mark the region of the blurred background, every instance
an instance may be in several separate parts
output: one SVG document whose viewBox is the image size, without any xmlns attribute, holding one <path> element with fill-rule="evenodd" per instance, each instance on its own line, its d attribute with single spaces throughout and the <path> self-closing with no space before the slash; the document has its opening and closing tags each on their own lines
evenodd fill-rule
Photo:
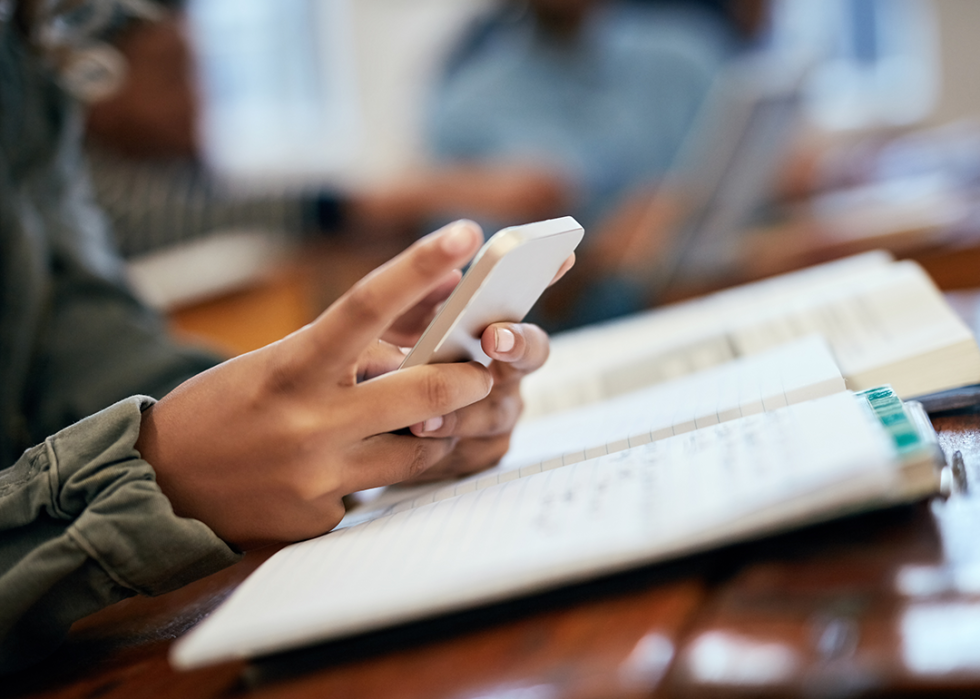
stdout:
<svg viewBox="0 0 980 699">
<path fill-rule="evenodd" d="M 458 216 L 474 218 L 490 233 L 500 227 L 565 214 L 576 215 L 588 231 L 575 271 L 543 300 L 534 318 L 551 330 L 567 329 L 865 249 L 883 247 L 900 256 L 966 246 L 977 237 L 975 194 L 980 178 L 980 46 L 973 35 L 980 24 L 980 3 L 970 0 L 266 0 L 188 0 L 172 20 L 130 26 L 116 41 L 128 67 L 121 89 L 89 105 L 88 144 L 97 195 L 108 211 L 135 286 L 148 301 L 172 313 L 178 326 L 213 334 L 215 324 L 249 325 L 248 318 L 275 317 L 267 332 L 276 335 L 306 321 L 363 273 L 426 232 Z M 227 341 L 234 352 L 271 338 L 257 335 Z"/>
</svg>

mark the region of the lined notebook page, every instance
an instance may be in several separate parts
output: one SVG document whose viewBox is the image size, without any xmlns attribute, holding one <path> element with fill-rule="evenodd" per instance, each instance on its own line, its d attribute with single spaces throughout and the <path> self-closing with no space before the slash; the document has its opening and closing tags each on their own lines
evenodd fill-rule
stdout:
<svg viewBox="0 0 980 699">
<path fill-rule="evenodd" d="M 884 264 L 844 265 L 831 275 L 801 274 L 810 282 L 790 284 L 791 277 L 720 294 L 589 331 L 555 338 L 549 363 L 522 382 L 527 419 L 597 401 L 646 385 L 657 383 L 813 333 L 820 333 L 827 341 L 850 388 L 857 389 L 888 383 L 904 398 L 980 381 L 980 353 L 968 328 L 950 308 L 927 275 L 912 261 Z"/>
<path fill-rule="evenodd" d="M 280 650 L 509 597 L 656 560 L 838 512 L 890 492 L 898 479 L 897 458 L 891 441 L 864 401 L 847 392 L 715 425 L 620 452 L 522 478 L 382 518 L 286 548 L 267 561 L 213 615 L 175 645 L 172 660 L 181 667 Z"/>
<path fill-rule="evenodd" d="M 381 515 L 415 507 L 517 478 L 650 442 L 695 429 L 845 390 L 844 382 L 825 341 L 820 336 L 810 336 L 754 355 L 605 401 L 518 424 L 513 435 L 510 450 L 498 466 L 467 478 L 448 483 L 409 488 L 391 488 L 377 499 L 352 510 L 339 526 L 350 526 Z"/>
</svg>

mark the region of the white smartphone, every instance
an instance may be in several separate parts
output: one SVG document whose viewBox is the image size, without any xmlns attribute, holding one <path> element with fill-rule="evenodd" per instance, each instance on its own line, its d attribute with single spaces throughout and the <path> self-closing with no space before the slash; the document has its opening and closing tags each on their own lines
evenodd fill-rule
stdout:
<svg viewBox="0 0 980 699">
<path fill-rule="evenodd" d="M 402 368 L 431 363 L 442 363 L 473 359 L 487 366 L 491 360 L 481 349 L 480 338 L 485 328 L 492 323 L 505 321 L 518 322 L 524 318 L 585 234 L 582 226 L 571 216 L 502 229 L 492 236 L 482 247 L 459 283 L 402 363 Z"/>
</svg>

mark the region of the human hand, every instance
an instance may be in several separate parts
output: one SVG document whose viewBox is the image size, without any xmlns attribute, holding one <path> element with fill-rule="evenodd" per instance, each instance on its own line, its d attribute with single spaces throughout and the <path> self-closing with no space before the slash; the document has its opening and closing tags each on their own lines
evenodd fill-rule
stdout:
<svg viewBox="0 0 980 699">
<path fill-rule="evenodd" d="M 144 413 L 137 449 L 156 471 L 157 481 L 178 515 L 197 518 L 234 546 L 248 548 L 272 542 L 298 540 L 321 534 L 337 524 L 345 512 L 341 498 L 351 492 L 410 479 L 443 460 L 455 446 L 457 438 L 441 434 L 473 429 L 466 415 L 455 417 L 460 410 L 488 396 L 499 370 L 488 369 L 475 362 L 425 366 L 378 375 L 395 348 L 378 340 L 394 320 L 446 285 L 478 249 L 482 238 L 476 225 L 461 221 L 423 239 L 355 285 L 314 322 L 274 344 L 231 360 L 182 384 Z M 421 424 L 441 416 L 454 416 L 444 420 L 445 430 L 424 437 L 393 433 L 403 427 Z M 544 340 L 534 335 L 532 363 L 539 362 Z M 528 345 L 515 341 L 515 348 L 498 356 L 524 355 Z"/>
<path fill-rule="evenodd" d="M 385 184 L 353 193 L 348 204 L 348 214 L 351 226 L 361 233 L 376 234 L 380 231 L 400 230 L 405 225 L 412 227 L 432 218 L 444 218 L 464 211 L 471 215 L 501 221 L 515 221 L 544 219 L 559 215 L 574 197 L 573 184 L 553 170 L 521 163 L 496 163 L 490 164 L 445 166 L 426 170 L 417 170 Z"/>
<path fill-rule="evenodd" d="M 499 221 L 517 221 L 551 218 L 567 208 L 574 195 L 572 183 L 554 169 L 524 163 L 508 162 L 449 166 L 430 174 L 430 206 L 434 213 L 445 213 L 456 209 L 475 213 Z"/>
<path fill-rule="evenodd" d="M 482 400 L 445 415 L 436 416 L 425 422 L 411 425 L 412 434 L 428 438 L 451 438 L 456 440 L 455 447 L 431 467 L 407 480 L 414 482 L 426 482 L 464 476 L 483 470 L 497 463 L 508 451 L 512 431 L 523 409 L 523 402 L 520 392 L 520 379 L 542 366 L 549 355 L 548 335 L 536 325 L 523 323 L 496 323 L 486 329 L 481 338 L 482 349 L 493 360 L 488 367 L 493 379 L 493 387 L 489 395 Z"/>
<path fill-rule="evenodd" d="M 417 482 L 433 481 L 470 474 L 493 465 L 503 457 L 509 446 L 510 436 L 523 407 L 519 384 L 523 377 L 541 367 L 547 358 L 549 351 L 548 336 L 539 327 L 530 324 L 502 322 L 487 326 L 481 337 L 482 350 L 493 360 L 489 365 L 494 387 L 485 399 L 447 415 L 441 415 L 411 426 L 412 434 L 427 437 L 451 437 L 458 440 L 454 449 L 436 464 L 411 480 Z M 391 340 L 404 347 L 417 341 L 428 322 L 413 325 L 413 320 L 432 317 L 423 303 L 408 317 L 402 317 L 400 342 Z M 382 372 L 396 369 L 403 357 L 402 352 L 389 350 L 385 352 L 379 349 L 374 358 L 373 372 Z M 574 252 L 564 263 L 550 283 L 555 284 L 575 263 Z M 434 293 L 426 302 L 430 303 L 438 296 Z"/>
</svg>

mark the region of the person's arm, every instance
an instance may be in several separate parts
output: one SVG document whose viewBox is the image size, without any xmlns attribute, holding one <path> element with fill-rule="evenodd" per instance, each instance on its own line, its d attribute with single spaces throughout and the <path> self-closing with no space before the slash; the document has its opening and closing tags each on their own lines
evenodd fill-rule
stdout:
<svg viewBox="0 0 980 699">
<path fill-rule="evenodd" d="M 390 372 L 401 352 L 395 345 L 381 341 L 401 316 L 459 277 L 457 272 L 475 253 L 483 239 L 474 223 L 459 222 L 423 239 L 355 285 L 314 322 L 277 343 L 229 361 L 184 383 L 145 412 L 137 448 L 155 469 L 161 487 L 178 514 L 203 520 L 222 538 L 241 548 L 316 536 L 332 529 L 345 513 L 341 497 L 357 491 L 408 480 L 439 464 L 447 471 L 466 472 L 492 465 L 502 454 L 520 409 L 517 378 L 542 364 L 548 352 L 545 333 L 529 325 L 495 324 L 483 332 L 484 347 L 497 363 L 510 364 L 511 369 L 485 367 L 475 362 L 421 366 Z M 401 428 L 412 426 L 413 434 L 400 434 Z"/>
<path fill-rule="evenodd" d="M 0 480 L 0 670 L 18 668 L 45 654 L 64 636 L 73 621 L 133 593 L 155 594 L 181 585 L 236 560 L 235 546 L 303 538 L 330 530 L 343 514 L 342 495 L 371 486 L 396 482 L 426 469 L 453 451 L 457 436 L 431 438 L 394 434 L 398 428 L 443 419 L 489 395 L 494 376 L 478 363 L 425 368 L 368 376 L 373 352 L 399 350 L 378 341 L 400 317 L 452 281 L 480 244 L 479 232 L 465 223 L 426 238 L 357 285 L 317 321 L 280 342 L 215 367 L 171 390 L 178 382 L 212 364 L 213 358 L 180 350 L 165 339 L 163 323 L 126 292 L 119 260 L 106 248 L 102 216 L 92 207 L 85 178 L 77 163 L 77 135 L 59 97 L 22 58 L 32 55 L 5 33 L 0 62 L 18 78 L 3 86 L 27 107 L 0 113 L 16 158 L 0 163 L 0 217 L 3 249 L 0 399 L 2 469 Z M 494 354 L 498 360 L 520 362 L 547 354 L 542 335 L 531 332 L 531 346 Z M 510 430 L 515 416 L 509 412 L 492 424 Z M 164 397 L 160 403 L 133 396 L 142 392 Z M 498 411 L 491 399 L 480 410 L 491 416 Z M 27 185 L 14 177 L 31 175 Z"/>
<path fill-rule="evenodd" d="M 134 593 L 160 594 L 234 562 L 237 549 L 308 538 L 331 530 L 344 514 L 342 497 L 358 490 L 405 481 L 435 466 L 443 474 L 467 472 L 492 465 L 502 455 L 520 410 L 519 376 L 541 365 L 548 353 L 545 333 L 530 325 L 499 323 L 484 331 L 484 348 L 495 360 L 489 369 L 475 362 L 390 371 L 399 347 L 378 339 L 383 335 L 398 341 L 410 337 L 423 318 L 412 313 L 444 297 L 482 241 L 476 225 L 461 222 L 422 240 L 359 283 L 312 324 L 274 344 L 226 362 L 189 380 L 155 404 L 150 398 L 129 398 L 81 421 L 28 450 L 15 466 L 0 472 L 0 671 L 9 671 L 38 659 L 59 643 L 75 620 Z M 396 433 L 411 425 L 412 434 Z"/>
<path fill-rule="evenodd" d="M 55 434 L 23 454 L 13 467 L 0 471 L 0 615 L 0 672 L 10 672 L 39 660 L 61 642 L 74 621 L 133 594 L 161 594 L 216 571 L 236 561 L 240 555 L 198 521 L 175 516 L 169 502 L 156 484 L 153 471 L 134 448 L 143 410 L 153 403 L 153 399 L 133 396 Z"/>
</svg>

